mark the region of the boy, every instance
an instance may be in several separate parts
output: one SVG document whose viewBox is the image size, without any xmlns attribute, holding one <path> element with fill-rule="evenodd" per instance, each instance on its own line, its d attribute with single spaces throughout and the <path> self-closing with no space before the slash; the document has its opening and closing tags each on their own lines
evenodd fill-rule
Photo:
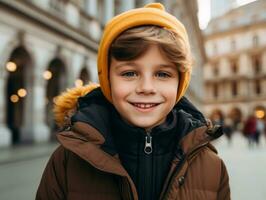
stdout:
<svg viewBox="0 0 266 200">
<path fill-rule="evenodd" d="M 51 157 L 45 170 L 37 192 L 36 199 L 70 199 L 116 200 L 120 199 L 149 200 L 163 199 L 220 200 L 230 199 L 230 195 L 227 171 L 222 161 L 216 156 L 216 150 L 208 143 L 221 135 L 221 128 L 210 128 L 201 113 L 183 96 L 188 85 L 191 71 L 191 62 L 189 44 L 185 28 L 176 18 L 166 12 L 161 4 L 153 3 L 142 8 L 130 10 L 115 17 L 107 24 L 100 44 L 98 56 L 98 67 L 100 86 L 94 85 L 73 89 L 68 91 L 57 98 L 55 108 L 55 116 L 58 123 L 63 129 L 57 136 L 61 145 Z"/>
</svg>

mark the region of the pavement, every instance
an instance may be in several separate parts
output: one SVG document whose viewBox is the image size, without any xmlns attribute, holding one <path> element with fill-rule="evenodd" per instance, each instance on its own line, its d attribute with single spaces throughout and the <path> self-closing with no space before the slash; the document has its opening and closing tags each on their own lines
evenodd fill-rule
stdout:
<svg viewBox="0 0 266 200">
<path fill-rule="evenodd" d="M 259 146 L 249 146 L 247 140 L 243 137 L 241 133 L 237 132 L 233 135 L 231 144 L 229 144 L 225 136 L 223 136 L 214 144 L 218 150 L 218 154 L 223 160 L 227 168 L 229 175 L 229 179 L 231 191 L 231 196 L 232 200 L 248 200 L 252 199 L 257 200 L 265 200 L 266 198 L 266 159 L 266 137 L 262 136 Z"/>
<path fill-rule="evenodd" d="M 0 165 L 5 164 L 13 163 L 21 161 L 30 160 L 47 156 L 52 154 L 52 153 L 56 148 L 59 144 L 55 141 L 53 142 L 42 143 L 36 144 L 25 144 L 13 146 L 8 147 L 0 149 Z"/>
</svg>

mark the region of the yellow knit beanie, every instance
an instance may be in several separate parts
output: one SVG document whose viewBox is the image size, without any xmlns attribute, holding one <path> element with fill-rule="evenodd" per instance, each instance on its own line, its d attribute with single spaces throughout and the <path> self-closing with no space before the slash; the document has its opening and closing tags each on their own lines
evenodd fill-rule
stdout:
<svg viewBox="0 0 266 200">
<path fill-rule="evenodd" d="M 133 9 L 116 16 L 107 23 L 101 40 L 98 52 L 98 75 L 101 89 L 105 97 L 112 103 L 112 99 L 111 95 L 110 84 L 108 76 L 109 71 L 108 66 L 109 66 L 108 59 L 109 48 L 116 37 L 120 35 L 124 31 L 130 28 L 143 25 L 155 25 L 163 27 L 173 31 L 177 33 L 186 43 L 189 46 L 188 36 L 186 30 L 181 22 L 177 18 L 170 14 L 166 12 L 164 6 L 159 3 L 151 3 L 141 8 Z M 189 84 L 191 73 L 191 67 L 184 72 L 180 72 L 178 90 L 177 95 L 176 102 L 178 102 L 184 94 Z"/>
</svg>

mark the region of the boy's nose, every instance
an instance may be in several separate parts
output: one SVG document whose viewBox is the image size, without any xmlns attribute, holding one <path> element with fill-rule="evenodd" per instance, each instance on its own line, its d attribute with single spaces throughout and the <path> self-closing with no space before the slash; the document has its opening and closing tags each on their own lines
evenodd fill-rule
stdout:
<svg viewBox="0 0 266 200">
<path fill-rule="evenodd" d="M 136 91 L 137 93 L 142 94 L 152 94 L 156 93 L 155 85 L 152 79 L 153 78 L 142 78 L 141 80 L 140 78 L 138 85 L 137 83 Z"/>
</svg>

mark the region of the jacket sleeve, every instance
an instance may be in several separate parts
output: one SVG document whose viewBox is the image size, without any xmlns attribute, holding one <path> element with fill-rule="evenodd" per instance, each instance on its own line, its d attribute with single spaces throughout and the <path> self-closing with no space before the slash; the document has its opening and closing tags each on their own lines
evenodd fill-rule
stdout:
<svg viewBox="0 0 266 200">
<path fill-rule="evenodd" d="M 221 173 L 220 186 L 218 192 L 217 200 L 229 200 L 231 199 L 230 194 L 229 178 L 227 170 L 225 165 L 223 161 L 221 161 Z"/>
<path fill-rule="evenodd" d="M 65 177 L 66 171 L 67 151 L 61 146 L 59 146 L 54 152 L 51 156 L 47 164 L 42 176 L 36 195 L 36 200 L 62 200 L 66 199 L 66 175 Z"/>
</svg>

